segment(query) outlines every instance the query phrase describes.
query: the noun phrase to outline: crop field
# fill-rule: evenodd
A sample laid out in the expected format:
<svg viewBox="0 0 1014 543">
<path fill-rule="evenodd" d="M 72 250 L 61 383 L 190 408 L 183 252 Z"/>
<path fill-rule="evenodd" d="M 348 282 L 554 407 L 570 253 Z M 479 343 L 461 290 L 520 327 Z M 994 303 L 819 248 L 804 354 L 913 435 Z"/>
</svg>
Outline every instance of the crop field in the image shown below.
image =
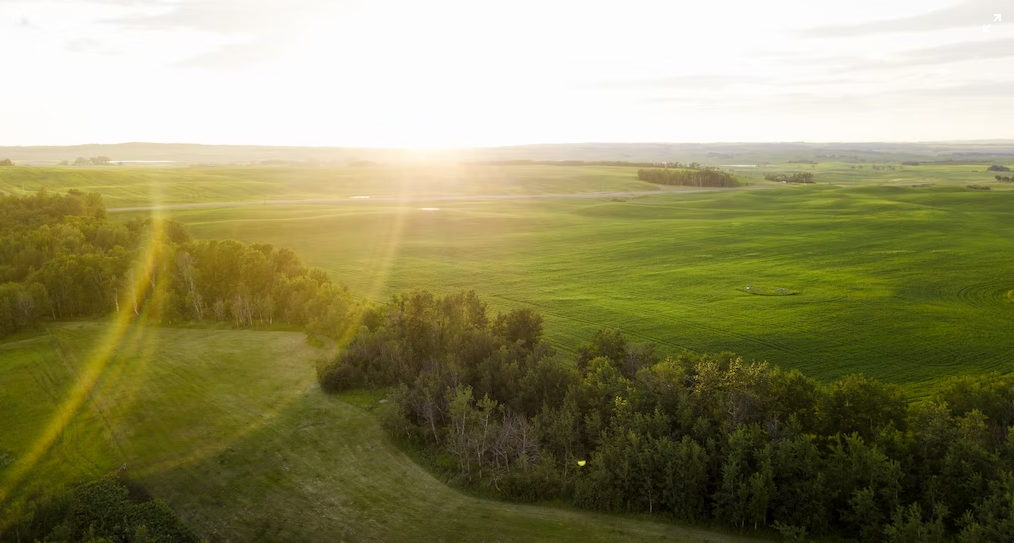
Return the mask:
<svg viewBox="0 0 1014 543">
<path fill-rule="evenodd" d="M 374 417 L 365 409 L 320 392 L 313 375 L 312 360 L 318 351 L 306 344 L 302 333 L 144 327 L 103 322 L 79 322 L 50 326 L 51 333 L 24 337 L 0 345 L 0 477 L 0 488 L 15 495 L 83 480 L 124 469 L 155 495 L 165 500 L 207 541 L 620 541 L 729 542 L 748 540 L 661 522 L 544 507 L 515 505 L 471 498 L 446 487 L 386 440 Z M 368 408 L 376 399 L 358 397 L 355 402 Z"/>
</svg>

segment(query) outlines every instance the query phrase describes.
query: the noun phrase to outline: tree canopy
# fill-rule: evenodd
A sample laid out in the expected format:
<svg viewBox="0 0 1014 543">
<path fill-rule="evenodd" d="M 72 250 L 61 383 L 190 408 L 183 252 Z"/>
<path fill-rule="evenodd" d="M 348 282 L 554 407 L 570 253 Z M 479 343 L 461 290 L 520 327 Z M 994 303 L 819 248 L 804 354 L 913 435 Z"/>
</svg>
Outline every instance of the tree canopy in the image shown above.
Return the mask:
<svg viewBox="0 0 1014 543">
<path fill-rule="evenodd" d="M 393 436 L 423 451 L 439 451 L 454 463 L 447 473 L 464 485 L 477 486 L 509 500 L 563 500 L 592 509 L 649 514 L 685 521 L 722 524 L 738 530 L 755 530 L 767 526 L 794 537 L 804 534 L 868 541 L 941 541 L 950 533 L 964 541 L 1001 541 L 1014 537 L 1014 427 L 1014 374 L 947 379 L 927 401 L 912 404 L 899 387 L 855 374 L 825 385 L 797 372 L 745 361 L 730 353 L 656 356 L 651 345 L 631 344 L 619 330 L 600 330 L 572 357 L 558 353 L 542 336 L 541 320 L 534 311 L 517 309 L 491 318 L 483 301 L 473 291 L 442 296 L 416 291 L 364 309 L 358 330 L 335 357 L 318 362 L 318 380 L 326 391 L 390 386 L 389 402 L 381 406 L 380 417 Z"/>
<path fill-rule="evenodd" d="M 705 187 L 737 187 L 741 185 L 734 174 L 716 169 L 707 168 L 699 169 L 642 169 L 638 170 L 638 180 L 665 185 L 675 185 Z"/>
<path fill-rule="evenodd" d="M 324 272 L 307 267 L 292 250 L 262 244 L 246 245 L 232 240 L 194 240 L 181 222 L 138 219 L 117 223 L 108 221 L 100 195 L 71 191 L 62 196 L 51 196 L 44 191 L 28 197 L 0 196 L 0 337 L 27 328 L 37 327 L 44 318 L 62 318 L 101 315 L 127 307 L 136 317 L 155 322 L 210 321 L 231 322 L 238 326 L 269 325 L 277 321 L 303 326 L 316 333 L 331 334 L 330 330 L 343 325 L 354 302 L 347 288 L 332 283 Z"/>
<path fill-rule="evenodd" d="M 814 177 L 813 173 L 807 172 L 797 172 L 792 174 L 769 174 L 765 175 L 765 180 L 792 183 L 800 183 L 805 184 L 812 183 Z"/>
</svg>

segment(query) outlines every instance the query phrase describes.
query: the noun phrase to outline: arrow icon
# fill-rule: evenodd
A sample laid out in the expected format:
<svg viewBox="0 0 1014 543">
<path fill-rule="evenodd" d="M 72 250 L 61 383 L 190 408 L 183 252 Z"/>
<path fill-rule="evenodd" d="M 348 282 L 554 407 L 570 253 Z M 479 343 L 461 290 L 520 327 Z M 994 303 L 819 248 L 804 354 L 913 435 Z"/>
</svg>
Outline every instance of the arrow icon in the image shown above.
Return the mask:
<svg viewBox="0 0 1014 543">
<path fill-rule="evenodd" d="M 983 25 L 983 32 L 987 33 L 990 32 L 990 25 Z"/>
<path fill-rule="evenodd" d="M 1001 14 L 994 14 L 994 22 L 1000 22 L 1001 20 Z"/>
</svg>

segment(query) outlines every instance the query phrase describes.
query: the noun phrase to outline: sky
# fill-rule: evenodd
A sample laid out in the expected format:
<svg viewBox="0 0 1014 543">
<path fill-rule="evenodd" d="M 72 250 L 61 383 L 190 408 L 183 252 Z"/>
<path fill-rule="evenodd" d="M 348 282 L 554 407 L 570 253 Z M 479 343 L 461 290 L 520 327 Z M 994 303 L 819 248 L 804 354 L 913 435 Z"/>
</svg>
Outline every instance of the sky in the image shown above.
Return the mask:
<svg viewBox="0 0 1014 543">
<path fill-rule="evenodd" d="M 373 147 L 457 147 L 579 142 L 908 141 L 1014 138 L 1014 0 L 623 0 L 0 0 L 0 145 L 64 145 L 137 141 L 221 144 L 306 145 Z"/>
</svg>

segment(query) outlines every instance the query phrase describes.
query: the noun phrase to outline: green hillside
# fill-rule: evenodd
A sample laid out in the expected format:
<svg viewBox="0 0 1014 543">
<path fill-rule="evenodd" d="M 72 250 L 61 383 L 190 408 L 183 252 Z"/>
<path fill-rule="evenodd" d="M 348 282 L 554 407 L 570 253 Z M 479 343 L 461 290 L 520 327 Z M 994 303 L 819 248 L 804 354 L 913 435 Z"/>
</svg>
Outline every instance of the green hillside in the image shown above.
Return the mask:
<svg viewBox="0 0 1014 543">
<path fill-rule="evenodd" d="M 471 498 L 446 487 L 387 441 L 372 415 L 363 409 L 321 393 L 314 379 L 311 360 L 319 351 L 305 344 L 303 333 L 117 326 L 107 322 L 80 322 L 51 327 L 52 336 L 44 334 L 0 344 L 0 437 L 0 489 L 13 499 L 37 489 L 90 479 L 123 467 L 155 496 L 164 499 L 207 541 L 661 541 L 690 542 L 747 540 L 658 522 L 545 507 L 515 505 Z M 53 421 L 62 421 L 50 446 L 37 457 L 30 454 Z M 77 384 L 95 382 L 76 409 L 64 410 Z"/>
</svg>

